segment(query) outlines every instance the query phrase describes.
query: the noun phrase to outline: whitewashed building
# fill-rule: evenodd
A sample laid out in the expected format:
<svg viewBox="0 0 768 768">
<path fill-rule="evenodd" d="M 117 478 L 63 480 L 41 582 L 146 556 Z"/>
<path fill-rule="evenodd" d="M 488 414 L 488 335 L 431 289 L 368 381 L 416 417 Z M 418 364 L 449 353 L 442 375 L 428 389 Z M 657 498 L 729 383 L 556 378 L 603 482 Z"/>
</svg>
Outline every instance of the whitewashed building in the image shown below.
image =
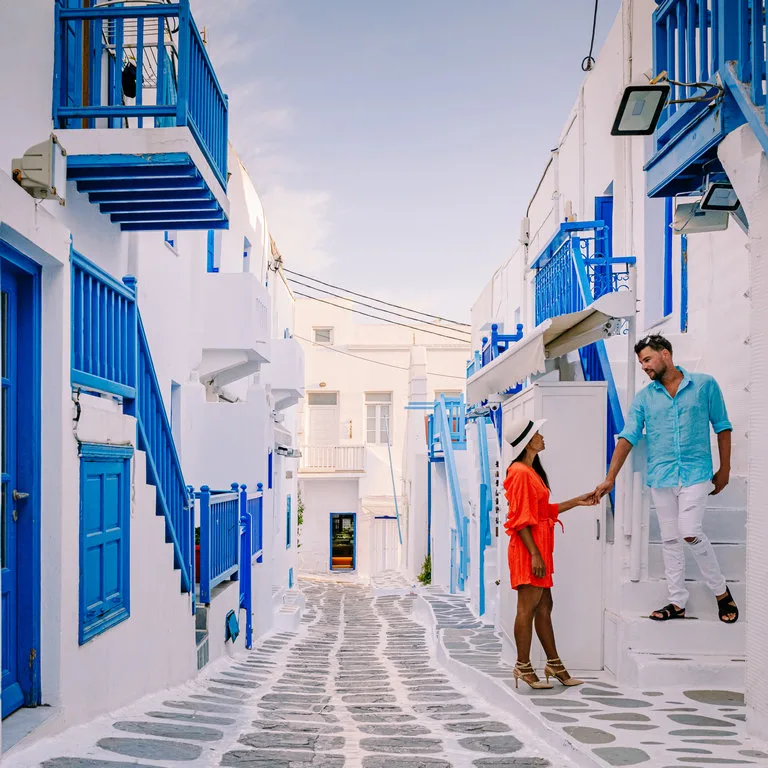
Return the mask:
<svg viewBox="0 0 768 768">
<path fill-rule="evenodd" d="M 746 686 L 748 728 L 755 737 L 768 736 L 768 697 L 761 683 L 766 671 L 765 638 L 768 614 L 761 599 L 768 563 L 764 498 L 766 443 L 764 216 L 768 179 L 765 98 L 765 17 L 747 3 L 718 0 L 700 3 L 625 1 L 593 69 L 585 77 L 572 110 L 521 219 L 520 241 L 492 276 L 472 307 L 474 347 L 480 351 L 467 371 L 468 443 L 493 442 L 504 421 L 520 414 L 547 419 L 545 463 L 556 501 L 591 490 L 605 475 L 607 459 L 634 393 L 647 383 L 631 350 L 635 341 L 651 331 L 665 334 L 673 343 L 675 362 L 690 371 L 711 373 L 721 385 L 734 429 L 730 486 L 709 502 L 705 525 L 742 616 L 734 627 L 718 622 L 716 605 L 688 552 L 686 575 L 691 596 L 687 612 L 700 620 L 659 624 L 642 617 L 667 602 L 658 525 L 646 487 L 643 448 L 638 446 L 620 476 L 614 496 L 598 507 L 577 509 L 564 515 L 565 533 L 556 533 L 554 617 L 561 655 L 573 669 L 612 671 L 620 681 L 639 686 L 704 683 L 711 687 Z M 512 457 L 502 441 L 500 451 L 467 450 L 470 484 L 462 510 L 469 527 L 467 585 L 475 609 L 500 630 L 508 658 L 515 658 L 512 630 L 516 601 L 506 571 L 505 501 L 499 484 Z M 664 107 L 652 137 L 610 136 L 624 88 L 666 73 L 673 81 L 710 83 L 702 89 L 673 83 L 670 98 L 694 100 Z M 700 202 L 715 182 L 738 195 L 742 207 L 732 213 L 704 211 Z M 490 486 L 497 496 L 484 504 L 478 489 Z M 483 536 L 473 519 L 483 517 L 491 536 Z"/>
<path fill-rule="evenodd" d="M 187 3 L 85 3 L 65 1 L 5 4 L 0 12 L 0 65 L 19 76 L 2 79 L 2 103 L 13 104 L 0 129 L 0 284 L 2 292 L 2 627 L 2 711 L 5 742 L 47 735 L 193 676 L 209 659 L 236 652 L 272 626 L 296 626 L 301 602 L 292 588 L 296 563 L 296 516 L 291 511 L 296 494 L 296 406 L 303 394 L 303 353 L 293 336 L 294 306 L 258 195 L 227 139 L 227 103 Z"/>
<path fill-rule="evenodd" d="M 426 534 L 426 498 L 419 492 L 427 477 L 423 464 L 414 489 L 408 463 L 419 444 L 426 445 L 424 412 L 405 411 L 410 401 L 431 399 L 442 393 L 452 397 L 461 394 L 468 343 L 385 323 L 359 322 L 347 308 L 324 305 L 309 299 L 297 300 L 296 334 L 305 350 L 305 396 L 298 417 L 302 456 L 299 471 L 303 521 L 300 537 L 299 565 L 304 572 L 367 580 L 386 571 L 407 571 L 415 577 L 423 563 Z M 412 360 L 423 361 L 423 391 L 415 394 L 410 390 Z M 443 328 L 445 336 L 457 335 Z M 414 542 L 421 541 L 414 552 Z"/>
</svg>

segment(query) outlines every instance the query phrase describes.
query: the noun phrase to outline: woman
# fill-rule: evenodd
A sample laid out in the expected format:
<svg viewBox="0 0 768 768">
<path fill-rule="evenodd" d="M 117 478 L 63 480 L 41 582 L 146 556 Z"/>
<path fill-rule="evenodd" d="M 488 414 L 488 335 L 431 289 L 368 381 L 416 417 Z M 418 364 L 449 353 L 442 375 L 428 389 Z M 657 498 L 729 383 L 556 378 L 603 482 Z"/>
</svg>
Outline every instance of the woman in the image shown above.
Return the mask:
<svg viewBox="0 0 768 768">
<path fill-rule="evenodd" d="M 511 444 L 516 457 L 509 466 L 504 484 L 509 507 L 505 528 L 510 537 L 508 556 L 511 585 L 518 592 L 517 609 L 514 632 L 517 649 L 517 662 L 514 669 L 515 685 L 521 679 L 532 688 L 552 688 L 548 678 L 553 677 L 565 686 L 575 686 L 584 682 L 571 677 L 558 655 L 551 619 L 553 602 L 551 593 L 553 568 L 554 529 L 559 514 L 578 506 L 591 506 L 596 503 L 593 492 L 558 504 L 551 504 L 549 482 L 538 455 L 546 446 L 540 431 L 546 420 L 532 421 L 523 418 L 510 425 L 505 431 L 505 437 Z M 534 627 L 547 657 L 545 669 L 546 683 L 540 681 L 530 662 L 532 631 Z"/>
</svg>

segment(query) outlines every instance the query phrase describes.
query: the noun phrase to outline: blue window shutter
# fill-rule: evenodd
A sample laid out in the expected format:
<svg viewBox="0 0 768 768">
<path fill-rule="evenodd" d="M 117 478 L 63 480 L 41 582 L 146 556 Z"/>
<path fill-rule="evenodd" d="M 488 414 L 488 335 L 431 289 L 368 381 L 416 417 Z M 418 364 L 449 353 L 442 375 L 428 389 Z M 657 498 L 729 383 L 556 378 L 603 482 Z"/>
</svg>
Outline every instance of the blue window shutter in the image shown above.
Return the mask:
<svg viewBox="0 0 768 768">
<path fill-rule="evenodd" d="M 130 468 L 131 449 L 86 444 L 82 446 L 81 466 L 80 585 L 80 608 L 79 639 L 80 644 L 129 617 L 130 567 Z"/>
<path fill-rule="evenodd" d="M 209 230 L 207 234 L 207 271 L 210 273 L 215 273 L 220 270 L 216 264 L 215 241 L 215 230 Z"/>
<path fill-rule="evenodd" d="M 291 544 L 291 512 L 292 500 L 291 495 L 288 495 L 286 501 L 286 548 L 290 548 Z"/>
</svg>

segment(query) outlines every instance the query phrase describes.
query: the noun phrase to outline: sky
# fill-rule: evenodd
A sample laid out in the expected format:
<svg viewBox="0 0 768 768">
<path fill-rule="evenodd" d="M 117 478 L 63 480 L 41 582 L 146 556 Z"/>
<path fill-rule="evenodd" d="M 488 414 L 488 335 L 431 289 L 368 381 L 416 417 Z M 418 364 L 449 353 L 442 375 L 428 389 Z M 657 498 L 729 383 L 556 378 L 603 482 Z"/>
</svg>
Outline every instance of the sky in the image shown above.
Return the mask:
<svg viewBox="0 0 768 768">
<path fill-rule="evenodd" d="M 288 268 L 367 294 L 458 320 L 468 320 L 470 307 L 495 270 L 517 245 L 521 217 L 577 95 L 592 28 L 594 0 L 246 0 L 192 0 L 197 26 L 205 27 L 209 54 L 230 104 L 230 139 L 245 165 L 265 207 L 269 227 Z M 620 0 L 599 0 L 595 47 L 596 57 L 620 7 Z"/>
</svg>

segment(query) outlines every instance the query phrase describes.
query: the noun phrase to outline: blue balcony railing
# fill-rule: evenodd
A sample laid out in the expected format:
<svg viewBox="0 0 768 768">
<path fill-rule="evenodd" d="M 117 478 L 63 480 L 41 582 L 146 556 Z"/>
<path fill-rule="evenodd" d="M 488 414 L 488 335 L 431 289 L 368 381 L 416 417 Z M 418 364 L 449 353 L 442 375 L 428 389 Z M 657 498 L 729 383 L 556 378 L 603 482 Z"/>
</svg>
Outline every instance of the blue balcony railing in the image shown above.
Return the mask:
<svg viewBox="0 0 768 768">
<path fill-rule="evenodd" d="M 220 493 L 212 492 L 208 486 L 202 486 L 200 492 L 195 494 L 199 501 L 200 527 L 200 602 L 210 605 L 212 588 L 224 581 L 238 575 L 240 560 L 240 487 L 234 483 L 230 492 Z"/>
<path fill-rule="evenodd" d="M 534 284 L 535 298 L 535 321 L 537 325 L 550 318 L 583 310 L 597 298 L 609 292 L 629 289 L 630 266 L 635 262 L 634 257 L 611 257 L 604 252 L 610 239 L 604 232 L 610 228 L 602 221 L 565 223 L 532 265 L 536 271 Z M 622 409 L 604 342 L 599 341 L 578 350 L 582 369 L 586 381 L 605 381 L 608 385 L 607 465 L 612 457 L 616 435 L 622 431 L 624 424 Z"/>
<path fill-rule="evenodd" d="M 131 352 L 135 344 L 136 312 L 135 296 L 130 289 L 73 250 L 71 254 L 72 333 L 71 381 L 73 386 L 105 392 L 127 398 L 134 398 L 136 393 L 136 356 Z"/>
<path fill-rule="evenodd" d="M 125 399 L 125 412 L 136 417 L 138 448 L 146 453 L 147 481 L 156 487 L 156 512 L 165 518 L 166 540 L 173 545 L 175 567 L 180 570 L 182 590 L 192 592 L 194 539 L 193 512 L 170 427 L 148 343 L 136 302 L 136 280 L 132 277 L 123 278 L 124 286 L 73 249 L 71 253 L 72 287 L 71 303 L 72 331 L 71 383 L 75 387 L 117 395 Z"/>
<path fill-rule="evenodd" d="M 65 8 L 56 3 L 56 22 L 53 109 L 54 125 L 59 128 L 187 127 L 193 135 L 222 187 L 226 190 L 228 125 L 228 105 L 190 10 L 189 0 L 165 4 L 132 2 L 128 0 L 119 4 L 102 2 L 91 8 Z"/>
</svg>

